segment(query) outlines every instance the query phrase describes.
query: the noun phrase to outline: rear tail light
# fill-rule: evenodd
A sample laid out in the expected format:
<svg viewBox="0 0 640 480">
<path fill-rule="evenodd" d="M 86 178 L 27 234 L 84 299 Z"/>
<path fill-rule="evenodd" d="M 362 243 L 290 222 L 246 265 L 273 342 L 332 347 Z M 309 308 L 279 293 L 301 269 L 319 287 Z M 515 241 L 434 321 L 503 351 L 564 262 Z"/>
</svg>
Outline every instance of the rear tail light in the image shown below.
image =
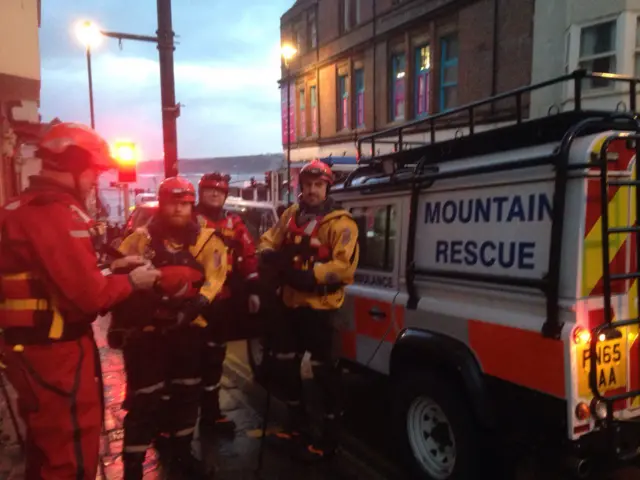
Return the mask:
<svg viewBox="0 0 640 480">
<path fill-rule="evenodd" d="M 578 345 L 582 345 L 587 344 L 591 342 L 591 335 L 590 331 L 581 327 L 577 327 L 575 330 L 573 335 L 574 343 Z"/>
<path fill-rule="evenodd" d="M 589 419 L 591 415 L 591 410 L 588 404 L 581 402 L 576 406 L 575 413 L 576 418 L 581 421 L 584 421 Z"/>
</svg>

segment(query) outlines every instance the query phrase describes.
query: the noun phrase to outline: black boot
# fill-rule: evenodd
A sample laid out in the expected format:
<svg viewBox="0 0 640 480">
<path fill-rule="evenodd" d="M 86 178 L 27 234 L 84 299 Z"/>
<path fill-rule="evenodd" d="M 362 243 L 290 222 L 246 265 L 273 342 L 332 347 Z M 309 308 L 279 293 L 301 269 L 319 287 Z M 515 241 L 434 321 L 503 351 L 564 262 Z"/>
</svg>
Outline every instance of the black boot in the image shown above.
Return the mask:
<svg viewBox="0 0 640 480">
<path fill-rule="evenodd" d="M 298 451 L 298 458 L 305 462 L 312 463 L 325 461 L 329 461 L 335 456 L 337 449 L 340 431 L 340 426 L 339 415 L 330 414 L 325 417 L 322 436 L 318 439 L 314 439 L 308 442 L 302 449 Z"/>
<path fill-rule="evenodd" d="M 202 396 L 201 406 L 200 431 L 203 436 L 211 436 L 219 435 L 232 438 L 235 434 L 236 424 L 221 412 L 219 401 L 219 389 L 209 392 L 205 392 Z"/>
<path fill-rule="evenodd" d="M 146 452 L 142 453 L 130 453 L 124 452 L 122 456 L 123 460 L 123 464 L 124 480 L 143 480 L 143 466 L 146 454 Z"/>
<path fill-rule="evenodd" d="M 299 405 L 289 407 L 288 417 L 286 427 L 281 431 L 268 434 L 264 440 L 267 445 L 282 451 L 291 455 L 296 455 L 297 452 L 306 447 L 309 436 L 308 418 L 305 409 Z"/>
<path fill-rule="evenodd" d="M 233 437 L 235 434 L 236 426 L 235 422 L 224 415 L 220 414 L 217 418 L 203 415 L 200 420 L 200 432 L 203 436 L 212 437 L 218 435 L 226 437 Z"/>
<path fill-rule="evenodd" d="M 213 475 L 207 471 L 205 464 L 194 456 L 191 448 L 192 436 L 187 437 L 172 438 L 172 448 L 171 473 L 178 473 L 188 480 L 208 480 L 213 478 Z"/>
</svg>

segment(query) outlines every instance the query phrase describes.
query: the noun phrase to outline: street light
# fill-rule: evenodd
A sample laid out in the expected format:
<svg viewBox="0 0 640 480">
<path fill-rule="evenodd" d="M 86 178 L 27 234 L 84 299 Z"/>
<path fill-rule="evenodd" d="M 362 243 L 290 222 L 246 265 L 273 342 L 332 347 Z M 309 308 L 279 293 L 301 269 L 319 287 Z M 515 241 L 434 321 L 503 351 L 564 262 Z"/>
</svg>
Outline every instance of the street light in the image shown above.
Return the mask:
<svg viewBox="0 0 640 480">
<path fill-rule="evenodd" d="M 281 46 L 281 53 L 286 72 L 287 103 L 287 185 L 288 203 L 291 204 L 291 161 L 290 157 L 291 143 L 291 127 L 290 122 L 291 118 L 290 109 L 290 90 L 291 92 L 290 83 L 290 62 L 297 53 L 297 49 L 288 43 Z"/>
<path fill-rule="evenodd" d="M 76 36 L 80 43 L 85 46 L 86 52 L 88 79 L 89 91 L 90 117 L 91 127 L 95 130 L 95 120 L 93 94 L 91 58 L 91 49 L 99 46 L 103 39 L 103 36 L 98 26 L 94 23 L 90 21 L 81 21 L 76 24 L 75 30 Z"/>
</svg>

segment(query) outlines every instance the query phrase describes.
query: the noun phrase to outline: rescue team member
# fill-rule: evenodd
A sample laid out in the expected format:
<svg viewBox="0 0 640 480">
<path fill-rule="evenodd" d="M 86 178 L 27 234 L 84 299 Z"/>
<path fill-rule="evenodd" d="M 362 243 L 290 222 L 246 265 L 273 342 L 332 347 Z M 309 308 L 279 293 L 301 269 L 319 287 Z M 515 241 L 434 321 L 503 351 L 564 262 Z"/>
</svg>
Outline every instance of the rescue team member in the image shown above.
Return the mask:
<svg viewBox="0 0 640 480">
<path fill-rule="evenodd" d="M 229 192 L 229 176 L 216 173 L 204 174 L 199 183 L 199 202 L 196 208 L 200 225 L 215 229 L 223 240 L 227 248 L 227 279 L 223 288 L 214 301 L 206 316 L 208 324 L 206 344 L 203 350 L 203 396 L 201 405 L 200 426 L 202 433 L 212 433 L 216 431 L 226 434 L 234 434 L 236 424 L 221 413 L 219 396 L 223 366 L 226 354 L 228 335 L 232 327 L 231 323 L 240 315 L 257 313 L 260 307 L 260 299 L 258 295 L 258 265 L 254 242 L 241 218 L 237 215 L 224 212 L 223 207 Z M 247 305 L 243 303 L 248 300 Z"/>
<path fill-rule="evenodd" d="M 197 420 L 201 394 L 201 340 L 206 321 L 200 316 L 224 285 L 227 267 L 225 245 L 212 229 L 201 228 L 194 219 L 195 189 L 188 180 L 180 177 L 164 179 L 158 189 L 159 210 L 148 225 L 134 232 L 124 240 L 120 247 L 121 253 L 142 255 L 162 272 L 157 297 L 132 299 L 130 305 L 134 330 L 125 337 L 123 351 L 128 384 L 129 406 L 124 422 L 124 444 L 123 449 L 124 479 L 142 479 L 145 452 L 154 440 L 159 448 L 157 434 L 167 432 L 171 438 L 166 439 L 171 457 L 170 470 L 178 471 L 189 479 L 207 478 L 202 464 L 192 456 L 191 445 Z"/>
<path fill-rule="evenodd" d="M 269 436 L 267 442 L 301 449 L 303 459 L 313 460 L 331 457 L 335 451 L 337 440 L 337 422 L 341 412 L 341 385 L 340 372 L 333 354 L 333 315 L 344 303 L 344 286 L 352 283 L 359 257 L 357 225 L 348 212 L 336 205 L 328 195 L 328 190 L 333 181 L 333 174 L 328 165 L 318 160 L 305 165 L 299 174 L 301 192 L 299 204 L 289 207 L 276 225 L 262 236 L 259 249 L 263 263 L 280 267 L 284 281 L 282 296 L 284 311 L 278 330 L 272 337 L 272 347 L 276 366 L 282 378 L 287 378 L 284 391 L 289 409 L 289 424 L 285 431 Z M 308 415 L 302 399 L 301 360 L 305 352 L 309 352 L 313 376 L 324 396 L 325 418 L 323 436 L 315 441 L 308 438 Z"/>
<path fill-rule="evenodd" d="M 40 140 L 37 153 L 43 162 L 40 175 L 31 177 L 29 187 L 0 210 L 0 227 L 2 234 L 0 245 L 0 342 L 1 366 L 18 395 L 19 410 L 27 428 L 26 480 L 95 480 L 97 472 L 102 416 L 103 412 L 99 378 L 100 370 L 91 324 L 99 312 L 104 312 L 137 289 L 150 289 L 160 275 L 159 271 L 140 266 L 127 275 L 112 275 L 99 270 L 91 236 L 93 223 L 86 210 L 86 199 L 96 184 L 99 173 L 114 166 L 106 143 L 97 133 L 85 126 L 71 123 L 58 123 L 50 128 Z M 128 257 L 112 263 L 112 268 L 142 265 L 141 257 Z"/>
</svg>

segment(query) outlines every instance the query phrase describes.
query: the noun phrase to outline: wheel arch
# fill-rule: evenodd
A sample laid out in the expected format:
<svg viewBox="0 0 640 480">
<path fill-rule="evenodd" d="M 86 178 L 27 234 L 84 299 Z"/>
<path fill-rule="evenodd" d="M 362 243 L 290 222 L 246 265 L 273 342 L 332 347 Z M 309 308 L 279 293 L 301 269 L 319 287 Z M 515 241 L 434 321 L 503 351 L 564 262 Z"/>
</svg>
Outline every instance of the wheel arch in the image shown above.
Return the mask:
<svg viewBox="0 0 640 480">
<path fill-rule="evenodd" d="M 390 364 L 390 378 L 398 378 L 405 372 L 427 369 L 440 373 L 444 372 L 455 379 L 466 394 L 474 416 L 483 427 L 491 428 L 495 426 L 495 414 L 482 370 L 475 356 L 469 347 L 462 342 L 449 336 L 436 332 L 420 329 L 408 328 L 400 332 L 391 353 Z"/>
</svg>

